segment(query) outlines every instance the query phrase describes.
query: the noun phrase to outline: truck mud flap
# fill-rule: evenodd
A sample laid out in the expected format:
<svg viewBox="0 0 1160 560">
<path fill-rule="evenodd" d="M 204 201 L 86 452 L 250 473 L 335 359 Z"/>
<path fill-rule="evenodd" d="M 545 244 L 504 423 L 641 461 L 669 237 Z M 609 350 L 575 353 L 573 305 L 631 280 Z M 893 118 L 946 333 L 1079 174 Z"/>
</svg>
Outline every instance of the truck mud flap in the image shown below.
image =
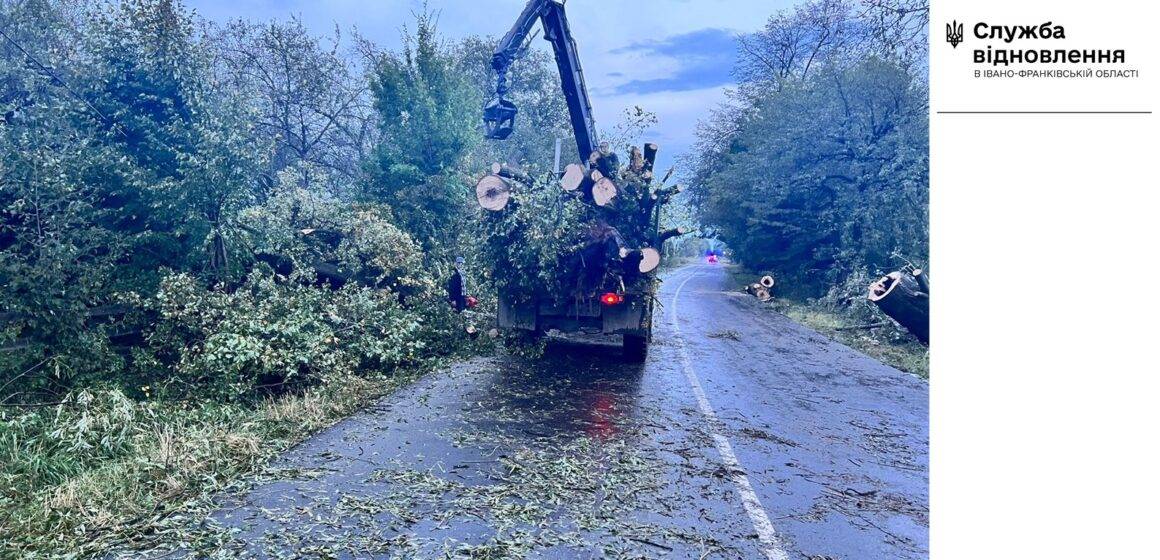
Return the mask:
<svg viewBox="0 0 1160 560">
<path fill-rule="evenodd" d="M 498 326 L 501 328 L 510 329 L 536 330 L 536 305 L 531 303 L 523 304 L 512 304 L 507 298 L 501 297 L 499 303 L 497 317 Z"/>
<path fill-rule="evenodd" d="M 609 334 L 640 331 L 644 328 L 643 323 L 645 311 L 644 303 L 635 303 L 605 307 L 603 311 L 603 332 Z"/>
</svg>

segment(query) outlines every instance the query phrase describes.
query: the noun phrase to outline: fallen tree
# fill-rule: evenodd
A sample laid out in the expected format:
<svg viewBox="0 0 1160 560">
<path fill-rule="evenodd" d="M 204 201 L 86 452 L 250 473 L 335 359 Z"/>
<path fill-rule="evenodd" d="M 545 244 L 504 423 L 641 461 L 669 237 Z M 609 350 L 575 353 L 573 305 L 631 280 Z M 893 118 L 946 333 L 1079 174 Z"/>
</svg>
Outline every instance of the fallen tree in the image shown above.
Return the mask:
<svg viewBox="0 0 1160 560">
<path fill-rule="evenodd" d="M 896 321 L 914 335 L 924 344 L 929 344 L 929 292 L 922 290 L 923 286 L 930 287 L 925 276 L 918 270 L 919 274 L 891 272 L 869 286 L 868 299 L 876 305 L 887 315 Z"/>
</svg>

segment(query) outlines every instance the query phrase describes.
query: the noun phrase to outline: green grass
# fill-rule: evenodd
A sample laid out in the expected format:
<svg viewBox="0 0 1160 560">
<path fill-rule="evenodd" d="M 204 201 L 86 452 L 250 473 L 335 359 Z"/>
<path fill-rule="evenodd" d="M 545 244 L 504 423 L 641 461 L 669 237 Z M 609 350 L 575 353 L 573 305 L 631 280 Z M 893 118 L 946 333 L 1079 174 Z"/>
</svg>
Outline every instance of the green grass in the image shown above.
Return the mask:
<svg viewBox="0 0 1160 560">
<path fill-rule="evenodd" d="M 119 548 L 148 548 L 158 543 L 197 543 L 222 537 L 193 523 L 213 510 L 213 496 L 243 483 L 246 474 L 259 472 L 269 459 L 297 442 L 344 417 L 415 376 L 414 372 L 404 375 L 336 379 L 302 392 L 250 404 L 133 400 L 114 389 L 78 391 L 69 395 L 63 405 L 34 409 L 0 409 L 0 558 L 64 558 L 97 556 Z"/>
</svg>

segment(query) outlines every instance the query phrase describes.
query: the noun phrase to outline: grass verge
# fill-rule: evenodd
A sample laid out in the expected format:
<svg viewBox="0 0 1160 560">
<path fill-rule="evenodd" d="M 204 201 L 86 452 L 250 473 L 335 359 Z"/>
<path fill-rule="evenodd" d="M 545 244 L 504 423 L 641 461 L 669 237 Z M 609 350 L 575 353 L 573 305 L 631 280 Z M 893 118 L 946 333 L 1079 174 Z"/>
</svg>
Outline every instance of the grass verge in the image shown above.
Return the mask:
<svg viewBox="0 0 1160 560">
<path fill-rule="evenodd" d="M 852 323 L 840 314 L 817 303 L 777 299 L 770 305 L 777 311 L 785 315 L 794 321 L 818 331 L 830 338 L 900 370 L 914 374 L 925 379 L 929 378 L 929 350 L 910 335 L 897 333 L 898 328 L 892 325 L 887 325 L 872 329 L 850 329 Z"/>
<path fill-rule="evenodd" d="M 868 302 L 859 301 L 864 307 L 857 316 L 852 312 L 815 300 L 798 300 L 786 298 L 774 298 L 765 304 L 772 310 L 782 314 L 794 321 L 820 332 L 829 338 L 861 352 L 883 363 L 925 379 L 929 379 L 929 349 L 886 316 L 875 309 Z M 735 265 L 729 265 L 729 272 L 736 289 L 740 290 L 760 277 Z M 867 315 L 875 318 L 868 321 Z"/>
<path fill-rule="evenodd" d="M 402 374 L 336 379 L 298 393 L 247 404 L 130 399 L 116 389 L 88 389 L 69 394 L 60 405 L 29 410 L 0 409 L 0 558 L 63 558 L 100 556 L 113 550 L 150 548 L 163 543 L 191 543 L 216 537 L 192 528 L 213 509 L 213 497 L 226 489 L 241 491 L 245 475 L 259 472 L 268 459 L 420 375 L 418 370 Z"/>
</svg>

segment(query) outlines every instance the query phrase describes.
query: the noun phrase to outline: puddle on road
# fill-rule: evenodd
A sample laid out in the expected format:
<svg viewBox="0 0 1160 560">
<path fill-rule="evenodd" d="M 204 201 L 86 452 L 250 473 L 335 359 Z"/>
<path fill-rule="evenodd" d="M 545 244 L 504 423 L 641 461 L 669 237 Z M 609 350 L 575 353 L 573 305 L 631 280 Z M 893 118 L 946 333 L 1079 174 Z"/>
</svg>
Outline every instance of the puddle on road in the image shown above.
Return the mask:
<svg viewBox="0 0 1160 560">
<path fill-rule="evenodd" d="M 521 434 L 543 437 L 588 437 L 606 441 L 619 436 L 640 417 L 640 392 L 645 364 L 624 363 L 618 349 L 607 345 L 583 344 L 554 340 L 551 349 L 545 357 L 535 360 L 508 359 L 501 367 L 494 368 L 468 399 L 472 404 L 468 421 L 478 421 L 483 428 L 517 437 Z"/>
</svg>

